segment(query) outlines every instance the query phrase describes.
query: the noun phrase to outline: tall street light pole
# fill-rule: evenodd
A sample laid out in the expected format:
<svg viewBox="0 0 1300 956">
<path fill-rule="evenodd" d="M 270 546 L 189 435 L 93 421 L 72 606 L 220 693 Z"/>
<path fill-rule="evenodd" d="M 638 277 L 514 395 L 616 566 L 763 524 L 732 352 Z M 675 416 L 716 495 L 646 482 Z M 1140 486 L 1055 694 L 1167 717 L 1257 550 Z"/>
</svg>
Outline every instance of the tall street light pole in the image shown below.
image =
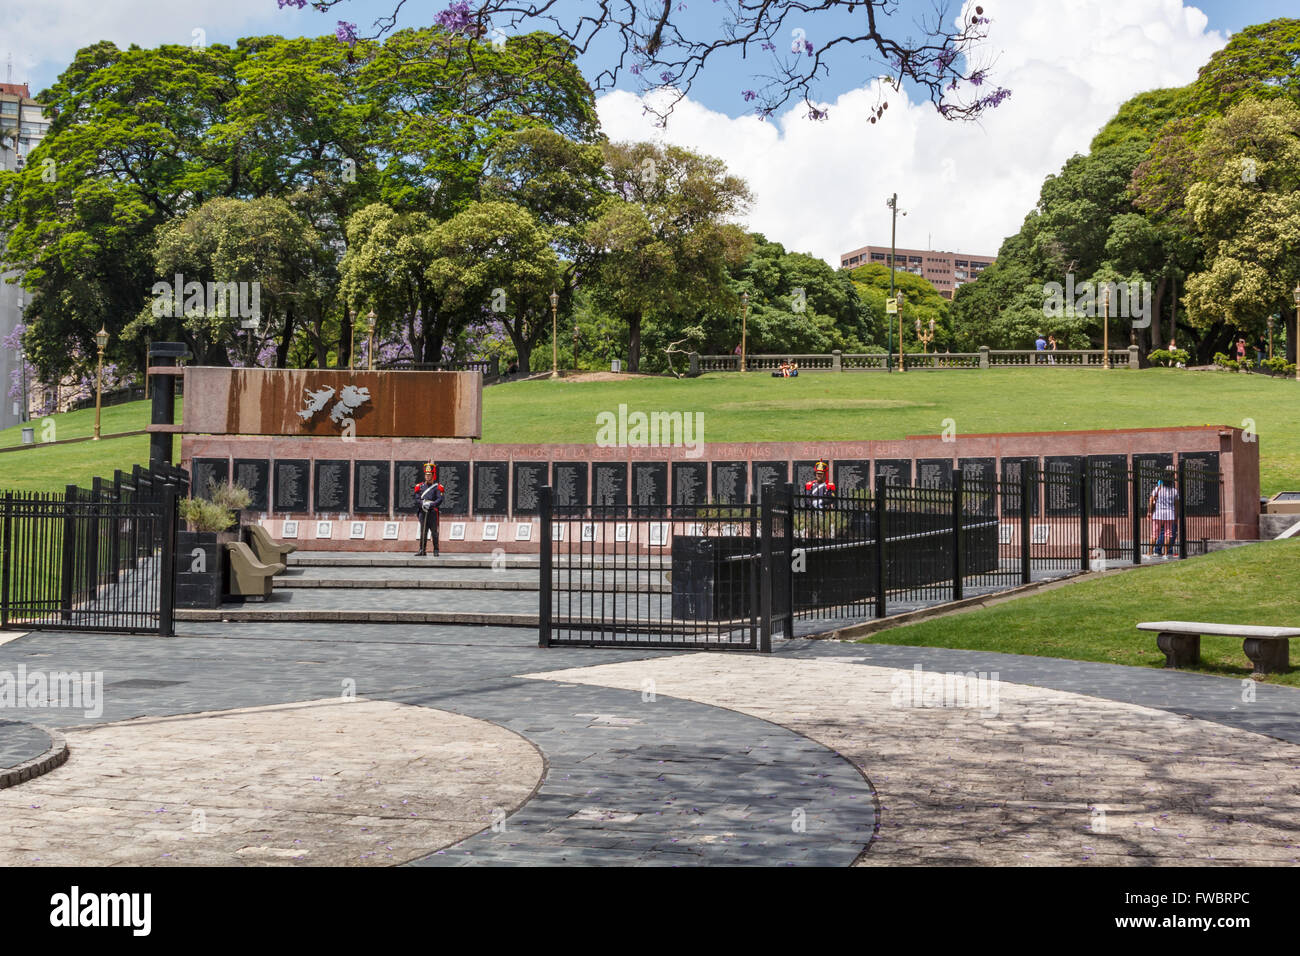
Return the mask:
<svg viewBox="0 0 1300 956">
<path fill-rule="evenodd" d="M 368 342 L 368 370 L 374 370 L 374 353 L 373 346 L 376 323 L 376 315 L 372 307 L 367 316 Z"/>
<path fill-rule="evenodd" d="M 95 338 L 98 349 L 98 357 L 96 387 L 96 412 L 93 433 L 93 440 L 100 441 L 101 429 L 102 382 L 103 361 L 104 351 L 110 337 L 102 323 L 100 331 L 96 333 Z"/>
<path fill-rule="evenodd" d="M 1296 320 L 1292 328 L 1300 334 L 1300 281 L 1298 281 L 1293 293 L 1296 311 Z M 1296 378 L 1300 382 L 1300 351 L 1297 351 L 1295 344 L 1288 341 L 1288 351 L 1296 351 L 1298 356 Z"/>
<path fill-rule="evenodd" d="M 29 398 L 26 377 L 26 360 L 25 351 L 20 345 L 19 356 L 20 360 L 21 400 L 20 422 L 29 422 Z M 17 299 L 16 304 L 20 314 L 19 319 L 20 325 L 23 321 L 24 300 L 20 294 Z"/>
<path fill-rule="evenodd" d="M 1110 370 L 1109 341 L 1108 333 L 1109 327 L 1109 285 L 1104 289 L 1103 316 L 1103 369 Z"/>
<path fill-rule="evenodd" d="M 742 308 L 742 333 L 741 354 L 740 371 L 743 372 L 747 370 L 747 315 L 749 299 L 749 293 L 746 291 L 741 294 Z"/>
<path fill-rule="evenodd" d="M 904 372 L 904 352 L 903 343 L 904 339 L 903 326 L 903 305 L 905 300 L 905 296 L 900 290 L 897 294 L 896 307 L 897 305 L 899 332 L 899 349 L 898 370 Z"/>
<path fill-rule="evenodd" d="M 552 337 L 553 345 L 553 365 L 551 378 L 558 378 L 558 337 L 557 310 L 559 298 L 558 293 L 553 290 L 549 298 L 552 313 L 553 323 L 553 333 Z"/>
<path fill-rule="evenodd" d="M 895 298 L 896 239 L 896 225 L 898 213 L 897 200 L 897 195 L 895 191 L 886 203 L 891 210 L 891 243 L 890 266 L 890 299 Z M 886 319 L 887 337 L 887 352 L 886 371 L 890 369 L 891 363 L 889 359 L 892 352 L 892 325 Z M 900 354 L 902 349 L 901 310 L 899 308 L 900 326 Z M 902 368 L 900 355 L 900 370 Z"/>
</svg>

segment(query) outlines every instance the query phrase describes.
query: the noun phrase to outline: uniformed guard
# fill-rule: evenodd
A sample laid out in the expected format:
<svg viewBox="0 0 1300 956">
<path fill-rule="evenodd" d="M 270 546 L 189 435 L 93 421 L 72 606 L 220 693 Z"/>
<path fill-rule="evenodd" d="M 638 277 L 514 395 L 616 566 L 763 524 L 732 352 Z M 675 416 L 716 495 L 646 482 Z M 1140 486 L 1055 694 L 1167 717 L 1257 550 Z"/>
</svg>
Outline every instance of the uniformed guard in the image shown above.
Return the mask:
<svg viewBox="0 0 1300 956">
<path fill-rule="evenodd" d="M 427 535 L 431 532 L 433 539 L 433 553 L 435 557 L 439 555 L 439 538 L 440 508 L 444 498 L 445 489 L 437 480 L 436 464 L 429 462 L 424 465 L 424 480 L 413 487 L 420 524 L 420 543 L 416 556 L 425 556 Z"/>
<path fill-rule="evenodd" d="M 828 463 L 824 460 L 819 460 L 815 463 L 814 472 L 814 479 L 805 484 L 805 495 L 817 499 L 812 503 L 813 507 L 820 509 L 825 507 L 828 500 L 834 496 L 836 491 L 835 485 L 829 479 Z"/>
</svg>

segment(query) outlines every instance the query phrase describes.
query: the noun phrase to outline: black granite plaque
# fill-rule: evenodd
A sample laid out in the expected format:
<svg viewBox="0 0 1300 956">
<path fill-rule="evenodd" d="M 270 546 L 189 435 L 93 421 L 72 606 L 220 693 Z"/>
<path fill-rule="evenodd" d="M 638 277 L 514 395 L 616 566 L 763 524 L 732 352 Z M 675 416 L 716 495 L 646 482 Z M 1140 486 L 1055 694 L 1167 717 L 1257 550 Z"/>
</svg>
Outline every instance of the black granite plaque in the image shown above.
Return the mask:
<svg viewBox="0 0 1300 956">
<path fill-rule="evenodd" d="M 668 502 L 668 461 L 657 461 L 655 462 L 635 462 L 631 463 L 632 489 L 632 503 L 650 510 L 639 512 L 662 515 Z"/>
<path fill-rule="evenodd" d="M 913 461 L 909 459 L 877 459 L 875 463 L 875 473 L 876 477 L 883 476 L 886 484 L 908 486 L 912 484 Z"/>
<path fill-rule="evenodd" d="M 712 502 L 718 504 L 739 504 L 747 502 L 748 488 L 747 477 L 748 463 L 737 461 L 712 461 Z"/>
<path fill-rule="evenodd" d="M 395 512 L 400 515 L 414 513 L 416 509 L 416 502 L 414 492 L 414 487 L 423 481 L 423 462 L 417 461 L 399 461 L 394 463 L 395 478 L 394 505 Z"/>
<path fill-rule="evenodd" d="M 554 506 L 557 511 L 573 512 L 585 509 L 587 501 L 589 466 L 588 462 L 557 461 L 552 464 L 554 495 Z"/>
<path fill-rule="evenodd" d="M 952 477 L 953 465 L 951 459 L 916 459 L 916 485 L 923 488 L 948 489 L 952 488 Z"/>
<path fill-rule="evenodd" d="M 592 466 L 592 507 L 622 507 L 628 503 L 628 483 L 626 462 L 595 462 Z"/>
<path fill-rule="evenodd" d="M 217 486 L 228 484 L 230 463 L 228 458 L 194 458 L 191 464 L 191 496 L 206 498 L 209 493 L 209 483 L 214 481 Z"/>
<path fill-rule="evenodd" d="M 1128 460 L 1126 455 L 1092 455 L 1087 458 L 1091 514 L 1101 517 L 1125 516 L 1129 514 Z"/>
<path fill-rule="evenodd" d="M 514 461 L 513 466 L 512 507 L 512 515 L 525 516 L 537 515 L 539 509 L 539 489 L 546 485 L 549 477 L 549 467 L 546 461 Z"/>
<path fill-rule="evenodd" d="M 1145 453 L 1132 455 L 1132 467 L 1139 483 L 1139 503 L 1140 513 L 1145 516 L 1149 513 L 1148 507 L 1150 496 L 1158 481 L 1164 478 L 1168 470 L 1173 468 L 1174 458 L 1172 453 Z"/>
<path fill-rule="evenodd" d="M 788 482 L 789 469 L 788 463 L 784 461 L 753 461 L 752 466 L 752 484 L 758 494 L 761 494 L 761 489 L 768 484 L 775 484 L 779 488 Z"/>
<path fill-rule="evenodd" d="M 1080 488 L 1080 479 L 1083 472 L 1084 460 L 1083 456 L 1045 456 L 1044 461 L 1045 509 L 1047 516 L 1079 515 L 1081 504 L 1079 492 Z"/>
<path fill-rule="evenodd" d="M 833 478 L 838 496 L 845 497 L 864 494 L 870 491 L 870 460 L 839 460 L 834 461 Z"/>
<path fill-rule="evenodd" d="M 1179 453 L 1183 468 L 1184 486 L 1184 513 L 1188 516 L 1216 516 L 1221 513 L 1219 459 L 1219 452 Z"/>
<path fill-rule="evenodd" d="M 274 477 L 273 488 L 274 510 L 278 512 L 307 512 L 309 505 L 309 491 L 311 467 L 309 460 L 276 460 L 273 467 Z"/>
<path fill-rule="evenodd" d="M 470 494 L 470 464 L 465 461 L 435 461 L 437 469 L 437 479 L 444 488 L 444 501 L 440 512 L 442 516 L 464 516 L 469 514 Z"/>
<path fill-rule="evenodd" d="M 794 465 L 794 477 L 793 481 L 797 495 L 804 492 L 808 483 L 814 480 L 816 460 L 795 460 Z"/>
<path fill-rule="evenodd" d="M 233 479 L 234 483 L 247 489 L 250 493 L 249 510 L 267 512 L 269 505 L 270 479 L 270 461 L 266 459 L 235 459 L 233 465 Z"/>
<path fill-rule="evenodd" d="M 354 463 L 354 501 L 353 512 L 360 514 L 387 514 L 389 510 L 391 475 L 391 461 L 359 460 Z"/>
<path fill-rule="evenodd" d="M 478 515 L 507 515 L 509 501 L 508 497 L 509 465 L 506 461 L 476 461 L 473 465 L 473 514 Z"/>
<path fill-rule="evenodd" d="M 349 461 L 333 460 L 315 460 L 314 465 L 314 474 L 313 509 L 315 513 L 330 512 L 344 513 L 349 511 L 351 470 Z"/>
<path fill-rule="evenodd" d="M 1039 462 L 1037 457 L 1003 457 L 1001 461 L 1002 503 L 1002 516 L 1006 518 L 1018 518 L 1021 514 L 1021 495 L 1022 483 L 1027 473 L 1030 481 L 1030 515 L 1036 517 L 1040 514 L 1040 504 L 1038 490 Z"/>
<path fill-rule="evenodd" d="M 701 461 L 673 461 L 672 466 L 673 500 L 674 505 L 704 505 L 707 500 L 707 464 Z"/>
<path fill-rule="evenodd" d="M 965 503 L 963 507 L 965 513 L 985 517 L 996 516 L 998 495 L 996 459 L 991 457 L 960 458 L 957 465 L 962 474 Z"/>
</svg>

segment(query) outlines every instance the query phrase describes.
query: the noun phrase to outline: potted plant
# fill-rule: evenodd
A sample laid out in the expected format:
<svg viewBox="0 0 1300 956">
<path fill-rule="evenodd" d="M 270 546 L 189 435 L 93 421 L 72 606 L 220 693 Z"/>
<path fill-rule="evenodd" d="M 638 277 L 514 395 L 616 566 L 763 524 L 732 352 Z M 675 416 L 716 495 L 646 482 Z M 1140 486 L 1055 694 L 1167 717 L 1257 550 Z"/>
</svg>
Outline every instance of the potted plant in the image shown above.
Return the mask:
<svg viewBox="0 0 1300 956">
<path fill-rule="evenodd" d="M 215 608 L 220 605 L 223 593 L 225 543 L 239 541 L 239 530 L 229 530 L 236 522 L 235 511 L 246 507 L 250 499 L 249 491 L 237 485 L 219 485 L 210 480 L 206 497 L 189 498 L 180 503 L 179 514 L 188 529 L 178 533 L 176 557 L 177 566 L 176 606 L 190 608 Z"/>
</svg>

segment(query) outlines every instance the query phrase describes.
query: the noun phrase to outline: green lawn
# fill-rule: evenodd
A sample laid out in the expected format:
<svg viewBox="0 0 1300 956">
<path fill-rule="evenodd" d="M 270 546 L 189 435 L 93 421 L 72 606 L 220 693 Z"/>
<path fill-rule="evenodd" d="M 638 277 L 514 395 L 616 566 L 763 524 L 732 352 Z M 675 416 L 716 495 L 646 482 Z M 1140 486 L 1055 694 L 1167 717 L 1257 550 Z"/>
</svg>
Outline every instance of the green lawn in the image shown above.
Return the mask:
<svg viewBox="0 0 1300 956">
<path fill-rule="evenodd" d="M 878 632 L 859 643 L 957 648 L 1161 668 L 1165 658 L 1156 646 L 1156 634 L 1135 630 L 1138 621 L 1182 620 L 1300 627 L 1300 540 L 1270 541 L 1195 558 L 1115 573 L 1012 600 L 1002 604 Z M 1240 638 L 1201 637 L 1202 672 L 1244 678 L 1252 672 Z M 1288 674 L 1269 676 L 1268 682 L 1300 686 L 1300 647 L 1291 650 L 1292 669 Z"/>
<path fill-rule="evenodd" d="M 27 425 L 34 428 L 36 441 L 61 440 L 92 436 L 95 413 L 94 407 L 31 421 Z M 146 429 L 151 416 L 151 403 L 147 401 L 136 401 L 103 408 L 101 412 L 101 434 L 105 435 Z M 0 447 L 12 446 L 21 444 L 21 426 L 0 430 Z M 181 420 L 181 400 L 177 399 L 175 407 L 176 422 Z"/>
<path fill-rule="evenodd" d="M 1300 383 L 1258 375 L 1159 369 L 1141 371 L 1055 368 L 883 373 L 809 373 L 796 379 L 773 379 L 766 373 L 706 375 L 696 379 L 649 377 L 612 381 L 541 380 L 493 386 L 483 393 L 483 440 L 488 443 L 541 442 L 591 443 L 597 439 L 597 414 L 616 411 L 621 402 L 631 411 L 702 412 L 704 441 L 865 440 L 940 433 L 951 418 L 958 434 L 1219 424 L 1239 426 L 1252 420 L 1260 441 L 1262 490 L 1266 495 L 1300 485 Z M 0 487 L 56 488 L 147 459 L 147 442 L 142 438 L 65 447 L 68 458 L 40 458 L 56 449 L 41 449 L 0 455 Z M 103 409 L 103 433 L 144 428 L 150 415 L 147 401 Z M 59 439 L 89 434 L 95 412 L 91 409 L 53 417 Z M 0 447 L 20 442 L 18 428 L 0 431 Z"/>
<path fill-rule="evenodd" d="M 1260 441 L 1262 491 L 1267 494 L 1300 484 L 1300 382 L 1255 375 L 1164 369 L 1116 370 L 1054 368 L 882 373 L 810 373 L 795 379 L 772 379 L 768 373 L 706 375 L 696 379 L 643 378 L 609 382 L 530 381 L 495 386 L 484 391 L 484 442 L 595 442 L 597 414 L 627 403 L 630 411 L 702 411 L 705 441 L 868 440 L 941 433 L 945 419 L 953 419 L 958 433 L 1013 432 L 1217 424 L 1240 426 L 1251 418 Z"/>
<path fill-rule="evenodd" d="M 129 472 L 134 464 L 147 465 L 149 458 L 150 436 L 140 435 L 130 437 L 61 445 L 36 446 L 17 452 L 0 453 L 0 491 L 63 491 L 67 483 L 89 488 L 94 476 L 111 479 L 115 468 Z M 178 450 L 180 441 L 173 439 Z"/>
</svg>

